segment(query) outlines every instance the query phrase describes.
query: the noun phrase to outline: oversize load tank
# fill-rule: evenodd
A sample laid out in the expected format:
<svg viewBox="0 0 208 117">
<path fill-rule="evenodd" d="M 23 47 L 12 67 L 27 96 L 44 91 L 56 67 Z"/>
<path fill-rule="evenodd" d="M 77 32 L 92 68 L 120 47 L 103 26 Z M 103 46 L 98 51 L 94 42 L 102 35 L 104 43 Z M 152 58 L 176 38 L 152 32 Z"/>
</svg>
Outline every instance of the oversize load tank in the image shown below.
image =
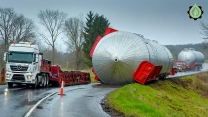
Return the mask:
<svg viewBox="0 0 208 117">
<path fill-rule="evenodd" d="M 119 31 L 117 31 L 109 34 L 103 37 L 99 42 L 95 48 L 92 58 L 93 67 L 95 71 L 96 74 L 103 83 L 108 84 L 125 84 L 135 82 L 133 78 L 133 75 L 135 71 L 142 61 L 148 61 L 152 63 L 157 66 L 162 66 L 162 71 L 161 69 L 160 75 L 165 75 L 171 71 L 173 64 L 173 60 L 172 56 L 170 52 L 166 47 L 159 44 L 155 41 L 153 41 L 146 39 L 139 35 L 127 32 Z"/>
<path fill-rule="evenodd" d="M 197 51 L 196 51 L 192 48 L 187 49 L 189 48 L 187 48 L 183 48 L 185 49 L 181 51 L 178 56 L 178 61 L 182 61 L 185 62 L 186 65 L 190 66 L 194 65 L 197 66 L 201 66 L 204 62 L 204 56 L 201 52 Z"/>
</svg>

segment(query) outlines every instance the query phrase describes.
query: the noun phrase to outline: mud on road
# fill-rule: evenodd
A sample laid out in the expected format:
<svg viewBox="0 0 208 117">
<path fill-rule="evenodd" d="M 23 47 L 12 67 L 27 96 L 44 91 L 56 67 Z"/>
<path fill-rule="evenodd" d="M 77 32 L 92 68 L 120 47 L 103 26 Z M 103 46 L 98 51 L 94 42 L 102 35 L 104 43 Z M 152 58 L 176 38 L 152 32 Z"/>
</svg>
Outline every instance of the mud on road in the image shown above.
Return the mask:
<svg viewBox="0 0 208 117">
<path fill-rule="evenodd" d="M 104 98 L 103 100 L 102 98 L 101 105 L 102 109 L 107 113 L 113 117 L 125 117 L 125 115 L 123 113 L 116 110 L 110 107 L 108 103 L 107 96 L 108 96 L 107 94 Z"/>
</svg>

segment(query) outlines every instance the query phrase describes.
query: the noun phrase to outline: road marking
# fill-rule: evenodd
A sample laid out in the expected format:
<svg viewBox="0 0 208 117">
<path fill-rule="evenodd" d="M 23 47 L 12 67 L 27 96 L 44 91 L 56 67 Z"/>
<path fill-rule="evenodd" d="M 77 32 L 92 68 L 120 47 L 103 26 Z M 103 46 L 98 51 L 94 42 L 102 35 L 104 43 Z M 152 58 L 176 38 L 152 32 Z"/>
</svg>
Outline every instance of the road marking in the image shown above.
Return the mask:
<svg viewBox="0 0 208 117">
<path fill-rule="evenodd" d="M 39 104 L 49 97 L 59 92 L 55 92 L 51 94 L 50 94 L 39 101 L 30 109 L 24 117 L 29 117 L 31 114 Z"/>
</svg>

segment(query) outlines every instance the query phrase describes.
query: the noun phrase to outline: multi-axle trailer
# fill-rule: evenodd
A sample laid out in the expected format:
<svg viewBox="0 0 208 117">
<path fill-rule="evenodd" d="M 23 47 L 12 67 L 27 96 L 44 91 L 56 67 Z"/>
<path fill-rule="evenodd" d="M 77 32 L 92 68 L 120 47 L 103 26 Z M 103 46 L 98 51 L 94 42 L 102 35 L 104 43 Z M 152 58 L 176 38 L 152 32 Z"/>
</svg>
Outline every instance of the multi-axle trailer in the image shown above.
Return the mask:
<svg viewBox="0 0 208 117">
<path fill-rule="evenodd" d="M 51 84 L 61 85 L 61 84 L 63 80 L 65 85 L 72 85 L 77 84 L 90 83 L 90 74 L 85 72 L 75 71 L 65 71 L 64 73 L 59 65 L 51 65 L 51 61 L 43 58 L 43 54 L 39 52 L 39 47 L 36 45 L 34 45 L 30 42 L 21 42 L 19 43 L 14 43 L 10 45 L 8 52 L 5 52 L 4 56 L 4 60 L 6 63 L 6 68 L 5 79 L 8 84 L 9 87 L 12 87 L 14 83 L 15 84 L 26 84 L 26 87 L 32 86 L 33 87 L 46 87 L 50 85 Z"/>
</svg>

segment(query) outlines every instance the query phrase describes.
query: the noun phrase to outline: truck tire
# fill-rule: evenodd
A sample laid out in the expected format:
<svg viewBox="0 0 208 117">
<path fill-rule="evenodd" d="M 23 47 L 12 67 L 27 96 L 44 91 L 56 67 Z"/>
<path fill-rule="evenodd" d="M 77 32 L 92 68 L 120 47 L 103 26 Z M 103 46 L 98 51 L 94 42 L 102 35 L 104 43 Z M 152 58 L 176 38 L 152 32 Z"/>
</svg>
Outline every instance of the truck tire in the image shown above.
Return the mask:
<svg viewBox="0 0 208 117">
<path fill-rule="evenodd" d="M 41 77 L 41 85 L 40 83 L 41 87 L 44 87 L 42 88 L 46 87 L 46 78 L 45 74 L 42 74 Z"/>
<path fill-rule="evenodd" d="M 13 83 L 10 83 L 9 81 L 8 86 L 9 88 L 13 87 Z"/>
<path fill-rule="evenodd" d="M 49 85 L 49 77 L 50 76 L 46 75 L 46 87 L 50 86 Z"/>
<path fill-rule="evenodd" d="M 34 83 L 32 86 L 34 88 L 38 88 L 39 86 L 38 79 L 36 75 L 35 85 Z"/>
<path fill-rule="evenodd" d="M 44 80 L 43 87 L 47 87 L 47 74 L 44 74 Z"/>
<path fill-rule="evenodd" d="M 160 76 L 159 75 L 159 80 L 165 80 L 168 75 L 169 74 L 164 74 Z"/>
</svg>

